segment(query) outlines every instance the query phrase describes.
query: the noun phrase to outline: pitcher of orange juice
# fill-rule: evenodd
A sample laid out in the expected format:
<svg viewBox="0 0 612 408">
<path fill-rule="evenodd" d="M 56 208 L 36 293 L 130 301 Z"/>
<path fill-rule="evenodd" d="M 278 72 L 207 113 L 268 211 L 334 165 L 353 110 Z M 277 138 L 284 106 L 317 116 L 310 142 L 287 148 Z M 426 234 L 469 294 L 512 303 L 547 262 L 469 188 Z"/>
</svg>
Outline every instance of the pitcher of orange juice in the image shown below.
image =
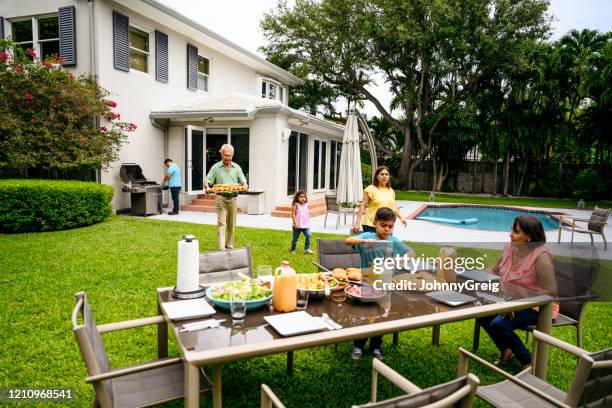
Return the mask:
<svg viewBox="0 0 612 408">
<path fill-rule="evenodd" d="M 290 266 L 288 261 L 283 261 L 280 267 L 276 268 L 274 276 L 273 292 L 272 303 L 275 310 L 282 312 L 290 312 L 296 310 L 297 298 L 297 280 L 296 271 L 292 268 Z"/>
</svg>

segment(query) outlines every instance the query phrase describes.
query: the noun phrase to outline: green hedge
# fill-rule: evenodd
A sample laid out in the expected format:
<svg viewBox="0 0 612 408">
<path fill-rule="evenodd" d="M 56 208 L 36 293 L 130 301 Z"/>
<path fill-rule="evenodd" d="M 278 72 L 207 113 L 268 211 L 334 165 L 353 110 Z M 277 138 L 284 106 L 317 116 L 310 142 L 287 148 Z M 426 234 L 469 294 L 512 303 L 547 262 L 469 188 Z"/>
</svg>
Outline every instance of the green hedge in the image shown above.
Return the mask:
<svg viewBox="0 0 612 408">
<path fill-rule="evenodd" d="M 88 182 L 56 180 L 31 180 L 0 180 L 0 232 L 7 233 L 32 232 L 62 230 L 80 227 L 100 222 L 110 215 L 112 210 L 111 202 L 113 195 L 113 190 L 111 186 Z"/>
</svg>

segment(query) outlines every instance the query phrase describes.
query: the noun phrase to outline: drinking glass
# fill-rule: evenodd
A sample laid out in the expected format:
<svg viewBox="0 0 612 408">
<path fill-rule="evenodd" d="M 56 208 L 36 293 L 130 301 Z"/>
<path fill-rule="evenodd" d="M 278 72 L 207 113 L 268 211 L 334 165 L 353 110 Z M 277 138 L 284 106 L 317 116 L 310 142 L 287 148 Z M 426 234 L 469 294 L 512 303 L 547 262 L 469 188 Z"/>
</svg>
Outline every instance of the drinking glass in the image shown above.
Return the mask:
<svg viewBox="0 0 612 408">
<path fill-rule="evenodd" d="M 230 295 L 230 309 L 232 320 L 234 325 L 243 325 L 246 313 L 246 301 L 241 297 L 238 294 L 232 293 Z"/>
<path fill-rule="evenodd" d="M 307 308 L 309 295 L 309 291 L 305 289 L 297 289 L 297 304 L 296 309 L 299 310 L 306 310 Z"/>
<path fill-rule="evenodd" d="M 259 265 L 257 268 L 257 278 L 260 279 L 266 280 L 272 276 L 272 266 L 268 265 Z"/>
</svg>

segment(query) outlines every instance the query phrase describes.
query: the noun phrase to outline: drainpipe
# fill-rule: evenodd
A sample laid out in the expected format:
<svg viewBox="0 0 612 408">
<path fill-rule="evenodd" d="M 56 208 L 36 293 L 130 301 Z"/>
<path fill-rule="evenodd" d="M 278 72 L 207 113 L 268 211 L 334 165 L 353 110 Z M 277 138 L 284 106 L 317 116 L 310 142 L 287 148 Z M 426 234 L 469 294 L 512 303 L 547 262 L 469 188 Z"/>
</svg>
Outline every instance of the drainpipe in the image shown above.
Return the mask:
<svg viewBox="0 0 612 408">
<path fill-rule="evenodd" d="M 96 48 L 95 25 L 94 10 L 94 0 L 88 0 L 89 22 L 89 38 L 90 60 L 90 72 L 97 82 L 98 76 L 98 71 L 96 53 L 97 49 Z"/>
<path fill-rule="evenodd" d="M 98 78 L 98 71 L 97 66 L 96 51 L 95 28 L 94 7 L 93 0 L 88 0 L 89 33 L 89 39 L 90 73 L 93 77 L 97 84 Z M 96 171 L 96 182 L 101 184 L 101 170 L 99 167 Z M 97 119 L 94 114 L 94 123 L 97 123 Z"/>
</svg>

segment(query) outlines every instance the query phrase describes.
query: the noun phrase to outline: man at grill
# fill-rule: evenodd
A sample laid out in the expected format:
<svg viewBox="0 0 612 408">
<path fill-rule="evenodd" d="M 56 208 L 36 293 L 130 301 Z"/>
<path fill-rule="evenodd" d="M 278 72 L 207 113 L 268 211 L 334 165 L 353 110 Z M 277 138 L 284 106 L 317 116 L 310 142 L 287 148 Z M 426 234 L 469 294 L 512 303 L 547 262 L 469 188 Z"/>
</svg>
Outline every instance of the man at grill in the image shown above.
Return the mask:
<svg viewBox="0 0 612 408">
<path fill-rule="evenodd" d="M 177 215 L 179 212 L 179 194 L 181 190 L 182 185 L 181 180 L 181 174 L 178 165 L 168 158 L 163 162 L 166 167 L 166 173 L 163 180 L 162 184 L 166 182 L 170 190 L 173 203 L 173 210 L 168 215 Z"/>
<path fill-rule="evenodd" d="M 234 149 L 232 145 L 228 144 L 224 144 L 220 150 L 222 161 L 218 162 L 211 167 L 204 182 L 204 190 L 209 191 L 211 185 L 224 184 L 241 184 L 244 190 L 248 189 L 247 181 L 241 168 L 237 163 L 232 162 L 234 154 Z M 217 192 L 215 199 L 215 208 L 218 218 L 218 239 L 219 249 L 229 249 L 233 248 L 234 242 L 234 234 L 236 219 L 236 198 L 239 193 L 233 192 Z"/>
</svg>

